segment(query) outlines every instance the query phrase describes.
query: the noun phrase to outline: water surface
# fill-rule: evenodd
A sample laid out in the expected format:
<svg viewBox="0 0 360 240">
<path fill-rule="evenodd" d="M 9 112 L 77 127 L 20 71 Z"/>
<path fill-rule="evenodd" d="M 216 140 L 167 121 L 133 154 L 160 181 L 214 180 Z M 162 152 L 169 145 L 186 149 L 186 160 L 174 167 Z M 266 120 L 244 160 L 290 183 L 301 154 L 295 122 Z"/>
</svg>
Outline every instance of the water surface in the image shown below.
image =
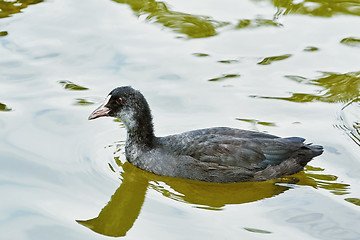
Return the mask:
<svg viewBox="0 0 360 240">
<path fill-rule="evenodd" d="M 268 1 L 161 1 L 80 0 L 24 1 L 0 1 L 0 170 L 1 210 L 0 225 L 1 239 L 106 239 L 110 236 L 133 239 L 359 239 L 360 205 L 360 136 L 359 73 L 360 5 L 358 1 Z M 300 136 L 325 147 L 324 154 L 310 162 L 305 171 L 292 176 L 261 183 L 214 184 L 157 176 L 138 169 L 126 162 L 123 152 L 126 133 L 121 122 L 105 119 L 88 122 L 87 117 L 115 86 L 130 85 L 142 91 L 151 105 L 157 135 L 165 135 L 205 127 L 226 126 L 266 132 L 281 136 Z"/>
</svg>

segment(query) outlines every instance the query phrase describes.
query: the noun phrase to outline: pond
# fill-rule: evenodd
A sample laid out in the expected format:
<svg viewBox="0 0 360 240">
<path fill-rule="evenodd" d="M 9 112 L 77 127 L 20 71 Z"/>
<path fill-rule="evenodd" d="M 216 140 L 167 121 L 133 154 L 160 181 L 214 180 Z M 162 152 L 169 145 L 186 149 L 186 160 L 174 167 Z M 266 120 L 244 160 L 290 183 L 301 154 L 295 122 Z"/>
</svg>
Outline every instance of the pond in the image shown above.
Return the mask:
<svg viewBox="0 0 360 240">
<path fill-rule="evenodd" d="M 108 239 L 115 236 L 131 239 L 360 239 L 360 66 L 360 4 L 358 0 L 270 0 L 222 1 L 86 0 L 0 0 L 0 190 L 0 239 Z M 130 85 L 144 93 L 152 110 L 156 134 L 162 136 L 205 127 L 226 126 L 269 133 L 285 137 L 298 136 L 325 147 L 324 153 L 309 163 L 304 172 L 279 179 L 257 183 L 213 184 L 158 176 L 139 170 L 126 161 L 124 154 L 125 129 L 122 123 L 109 118 L 88 121 L 87 117 L 115 86 Z"/>
</svg>

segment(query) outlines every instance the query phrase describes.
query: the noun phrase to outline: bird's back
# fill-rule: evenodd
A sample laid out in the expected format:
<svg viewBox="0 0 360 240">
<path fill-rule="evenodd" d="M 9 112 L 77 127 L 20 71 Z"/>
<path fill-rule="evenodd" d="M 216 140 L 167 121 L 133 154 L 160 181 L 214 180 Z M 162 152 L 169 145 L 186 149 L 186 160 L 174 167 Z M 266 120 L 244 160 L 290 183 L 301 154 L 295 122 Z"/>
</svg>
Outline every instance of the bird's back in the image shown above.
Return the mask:
<svg viewBox="0 0 360 240">
<path fill-rule="evenodd" d="M 323 151 L 322 147 L 318 145 L 305 144 L 303 138 L 296 137 L 282 138 L 263 133 L 230 128 L 215 128 L 196 130 L 166 137 L 158 138 L 158 147 L 165 150 L 169 159 L 170 156 L 176 163 L 176 176 L 180 177 L 206 181 L 223 182 L 254 181 L 261 181 L 295 173 L 301 171 L 306 164 L 314 157 L 320 155 Z"/>
</svg>

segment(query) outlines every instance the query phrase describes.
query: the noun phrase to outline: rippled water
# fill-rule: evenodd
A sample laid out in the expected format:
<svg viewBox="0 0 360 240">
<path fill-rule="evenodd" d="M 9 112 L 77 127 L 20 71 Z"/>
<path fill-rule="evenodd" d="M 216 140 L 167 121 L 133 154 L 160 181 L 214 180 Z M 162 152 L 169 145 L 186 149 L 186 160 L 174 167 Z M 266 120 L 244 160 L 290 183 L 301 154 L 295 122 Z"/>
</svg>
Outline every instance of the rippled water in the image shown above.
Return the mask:
<svg viewBox="0 0 360 240">
<path fill-rule="evenodd" d="M 106 239 L 110 236 L 133 239 L 360 239 L 360 155 L 360 68 L 360 3 L 356 1 L 289 1 L 285 0 L 211 1 L 140 1 L 100 0 L 0 1 L 0 190 L 0 239 Z M 282 136 L 301 136 L 326 148 L 324 154 L 310 162 L 305 171 L 292 176 L 261 183 L 215 184 L 156 176 L 133 167 L 124 158 L 125 129 L 120 122 L 105 118 L 90 122 L 86 118 L 112 88 L 128 84 L 142 91 L 151 105 L 157 135 L 165 135 L 198 128 L 224 126 L 255 130 Z"/>
</svg>

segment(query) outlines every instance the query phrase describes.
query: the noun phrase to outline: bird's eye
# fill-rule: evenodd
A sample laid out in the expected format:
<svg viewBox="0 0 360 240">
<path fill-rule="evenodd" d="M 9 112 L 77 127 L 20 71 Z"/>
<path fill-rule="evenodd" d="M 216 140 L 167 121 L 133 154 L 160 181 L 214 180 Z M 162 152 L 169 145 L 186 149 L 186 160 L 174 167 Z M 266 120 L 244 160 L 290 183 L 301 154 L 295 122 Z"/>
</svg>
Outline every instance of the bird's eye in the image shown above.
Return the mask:
<svg viewBox="0 0 360 240">
<path fill-rule="evenodd" d="M 118 104 L 122 104 L 123 101 L 122 98 L 117 98 L 117 100 L 116 100 Z"/>
</svg>

